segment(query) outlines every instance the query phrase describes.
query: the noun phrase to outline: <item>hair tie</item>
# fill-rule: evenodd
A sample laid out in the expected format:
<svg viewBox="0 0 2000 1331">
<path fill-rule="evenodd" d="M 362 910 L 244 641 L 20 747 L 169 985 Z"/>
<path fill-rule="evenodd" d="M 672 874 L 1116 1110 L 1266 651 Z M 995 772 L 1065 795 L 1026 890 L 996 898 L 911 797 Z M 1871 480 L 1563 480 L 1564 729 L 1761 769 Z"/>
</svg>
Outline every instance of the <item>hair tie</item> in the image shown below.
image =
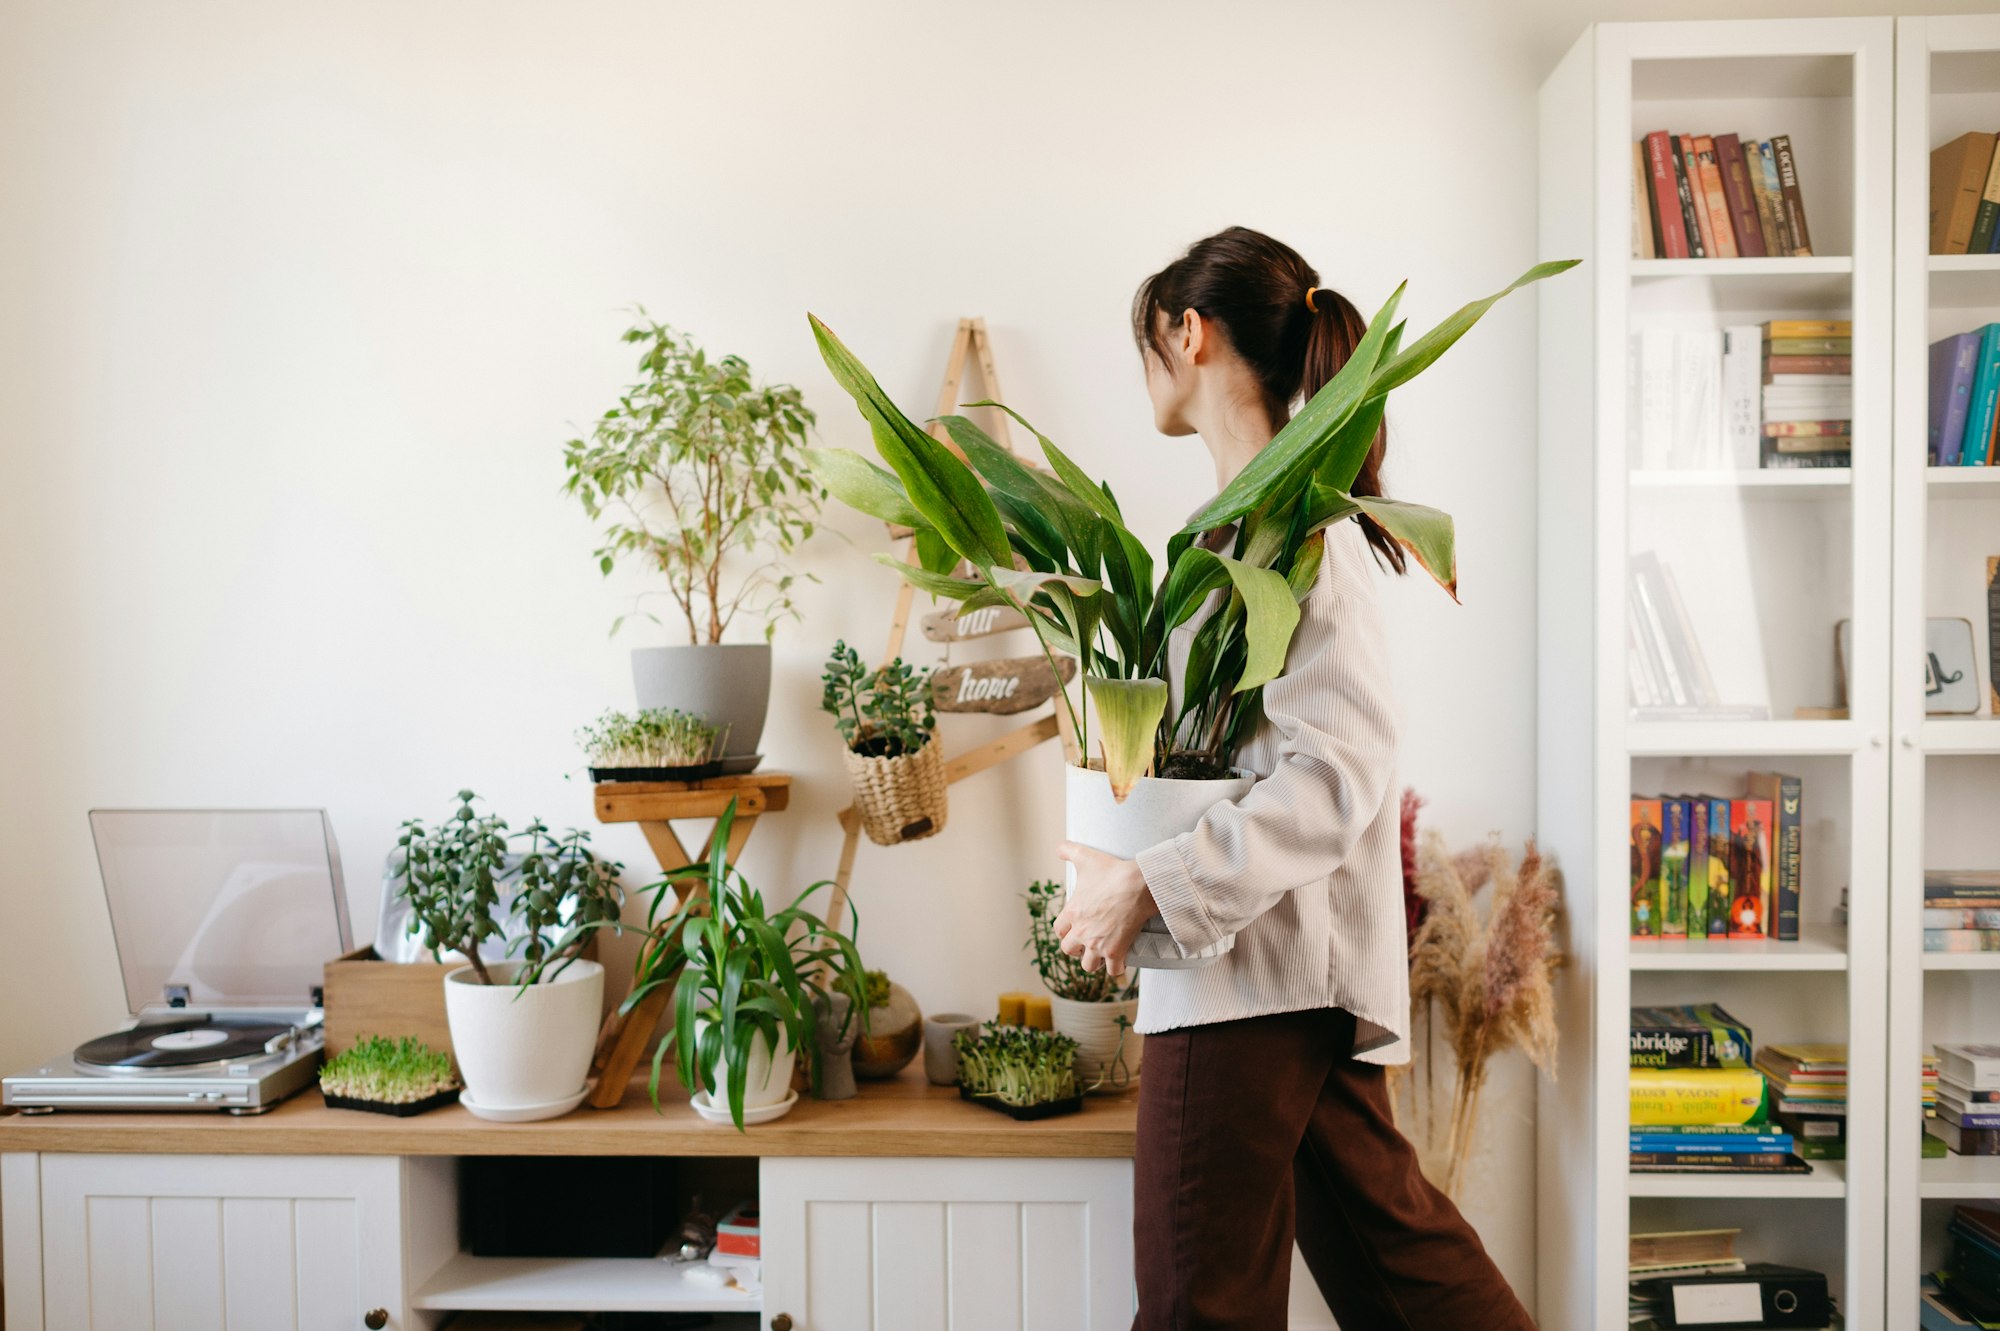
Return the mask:
<svg viewBox="0 0 2000 1331">
<path fill-rule="evenodd" d="M 1314 299 L 1315 293 L 1321 289 L 1316 287 L 1309 287 L 1305 296 L 1305 302 L 1309 312 L 1317 314 L 1317 308 Z"/>
</svg>

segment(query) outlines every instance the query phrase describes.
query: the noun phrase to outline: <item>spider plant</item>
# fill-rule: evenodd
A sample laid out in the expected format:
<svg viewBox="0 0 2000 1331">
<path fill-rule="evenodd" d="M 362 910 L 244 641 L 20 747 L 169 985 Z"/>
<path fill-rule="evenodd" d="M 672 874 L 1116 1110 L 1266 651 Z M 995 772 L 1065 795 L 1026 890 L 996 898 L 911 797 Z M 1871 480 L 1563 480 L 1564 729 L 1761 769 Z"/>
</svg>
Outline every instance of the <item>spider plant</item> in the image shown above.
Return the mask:
<svg viewBox="0 0 2000 1331">
<path fill-rule="evenodd" d="M 1573 260 L 1536 265 L 1503 290 L 1465 305 L 1407 346 L 1396 313 L 1404 291 L 1400 285 L 1378 312 L 1348 362 L 1168 544 L 1165 577 L 1155 582 L 1153 557 L 1126 525 L 1111 487 L 1091 480 L 1066 453 L 1014 411 L 992 402 L 1037 436 L 1048 470 L 1025 465 L 962 415 L 941 418 L 955 449 L 931 437 L 897 407 L 865 367 L 818 317 L 809 316 L 823 359 L 868 422 L 887 470 L 850 451 L 812 450 L 810 463 L 829 492 L 852 508 L 915 532 L 912 563 L 877 555 L 922 590 L 974 607 L 1008 605 L 1027 616 L 1046 652 L 1077 656 L 1097 716 L 1099 753 L 1115 794 L 1122 800 L 1143 774 L 1220 775 L 1255 721 L 1257 692 L 1283 670 L 1288 645 L 1323 556 L 1323 531 L 1342 518 L 1366 519 L 1386 530 L 1456 599 L 1456 561 L 1452 519 L 1432 507 L 1349 492 L 1381 425 L 1388 394 L 1428 368 L 1506 294 L 1575 265 Z M 1201 622 L 1192 640 L 1178 712 L 1168 716 L 1167 652 L 1171 631 L 1192 620 L 1215 593 L 1225 594 L 1221 607 Z M 1065 692 L 1063 699 L 1087 756 L 1089 728 Z"/>
<path fill-rule="evenodd" d="M 762 895 L 724 858 L 737 807 L 733 799 L 718 821 L 707 861 L 672 871 L 653 887 L 648 916 L 649 936 L 637 960 L 633 987 L 622 1007 L 628 1014 L 660 987 L 672 987 L 674 1021 L 653 1057 L 648 1089 L 657 1109 L 664 1058 L 672 1050 L 684 1088 L 726 1100 L 736 1128 L 743 1130 L 743 1099 L 754 1042 L 761 1037 L 774 1057 L 782 1035 L 807 1065 L 813 1087 L 819 1085 L 816 1000 L 835 990 L 851 998 L 848 1021 L 865 1012 L 867 995 L 862 964 L 853 942 L 804 907 L 807 899 L 831 883 L 814 883 L 782 910 L 770 911 Z M 691 883 L 662 922 L 659 917 L 672 892 Z M 723 1068 L 723 1084 L 716 1085 L 717 1065 Z"/>
</svg>

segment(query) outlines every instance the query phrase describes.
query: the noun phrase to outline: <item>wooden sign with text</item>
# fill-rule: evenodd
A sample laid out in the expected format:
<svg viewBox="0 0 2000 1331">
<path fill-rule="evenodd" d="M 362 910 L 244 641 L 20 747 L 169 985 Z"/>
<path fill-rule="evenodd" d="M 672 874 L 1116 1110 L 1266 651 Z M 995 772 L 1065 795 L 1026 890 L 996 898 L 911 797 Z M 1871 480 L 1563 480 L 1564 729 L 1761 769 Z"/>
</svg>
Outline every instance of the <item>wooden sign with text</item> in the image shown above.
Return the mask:
<svg viewBox="0 0 2000 1331">
<path fill-rule="evenodd" d="M 1037 656 L 988 661 L 936 670 L 931 677 L 933 704 L 939 712 L 1009 714 L 1025 711 L 1053 699 L 1060 685 L 1046 658 Z M 1057 656 L 1063 682 L 1074 678 L 1077 663 L 1068 656 Z"/>
<path fill-rule="evenodd" d="M 1028 621 L 1024 615 L 1009 606 L 988 606 L 965 611 L 944 610 L 925 615 L 921 622 L 921 632 L 930 641 L 946 643 L 982 637 L 1027 627 Z"/>
</svg>

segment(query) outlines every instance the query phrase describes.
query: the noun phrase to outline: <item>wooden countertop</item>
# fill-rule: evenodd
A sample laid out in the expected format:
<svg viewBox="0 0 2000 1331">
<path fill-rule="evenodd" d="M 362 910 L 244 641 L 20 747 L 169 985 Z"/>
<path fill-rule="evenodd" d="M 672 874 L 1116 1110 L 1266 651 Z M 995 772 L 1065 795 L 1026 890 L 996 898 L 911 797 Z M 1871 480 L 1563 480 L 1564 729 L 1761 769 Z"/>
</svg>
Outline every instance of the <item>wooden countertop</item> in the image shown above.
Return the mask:
<svg viewBox="0 0 2000 1331">
<path fill-rule="evenodd" d="M 618 1109 L 579 1109 L 560 1119 L 524 1125 L 481 1121 L 456 1105 L 406 1119 L 326 1107 L 316 1089 L 309 1089 L 262 1116 L 168 1112 L 18 1114 L 0 1117 L 0 1152 L 292 1155 L 568 1155 L 591 1156 L 1130 1157 L 1135 1144 L 1137 1093 L 1090 1096 L 1082 1112 L 1026 1124 L 960 1099 L 955 1088 L 929 1086 L 918 1062 L 893 1081 L 864 1083 L 857 1098 L 830 1103 L 804 1097 L 786 1117 L 739 1133 L 729 1125 L 711 1125 L 697 1117 L 677 1087 L 656 1114 L 640 1079 Z"/>
</svg>

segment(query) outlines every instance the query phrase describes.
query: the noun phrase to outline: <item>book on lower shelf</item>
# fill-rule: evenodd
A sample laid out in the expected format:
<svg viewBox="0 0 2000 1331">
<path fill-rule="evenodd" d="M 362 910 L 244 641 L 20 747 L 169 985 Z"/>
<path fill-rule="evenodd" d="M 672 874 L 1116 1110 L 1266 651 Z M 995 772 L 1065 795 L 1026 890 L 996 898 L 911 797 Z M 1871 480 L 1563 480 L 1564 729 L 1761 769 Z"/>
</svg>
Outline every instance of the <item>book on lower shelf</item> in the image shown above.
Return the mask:
<svg viewBox="0 0 2000 1331">
<path fill-rule="evenodd" d="M 1801 779 L 1781 773 L 1750 773 L 1745 780 L 1746 795 L 1683 794 L 1634 796 L 1629 807 L 1630 933 L 1633 938 L 1688 939 L 1763 939 L 1795 943 L 1800 933 L 1803 860 Z"/>
<path fill-rule="evenodd" d="M 1851 429 L 1853 414 L 1852 323 L 1846 320 L 1774 320 L 1763 324 L 1759 412 L 1761 436 L 1757 466 L 1771 470 L 1852 466 Z"/>
<path fill-rule="evenodd" d="M 2000 323 L 1988 323 L 1977 329 L 1947 336 L 1929 347 L 1927 396 L 1928 424 L 1926 439 L 1927 463 L 1932 466 L 1983 466 L 1995 463 L 1996 425 L 2000 425 Z"/>
</svg>

